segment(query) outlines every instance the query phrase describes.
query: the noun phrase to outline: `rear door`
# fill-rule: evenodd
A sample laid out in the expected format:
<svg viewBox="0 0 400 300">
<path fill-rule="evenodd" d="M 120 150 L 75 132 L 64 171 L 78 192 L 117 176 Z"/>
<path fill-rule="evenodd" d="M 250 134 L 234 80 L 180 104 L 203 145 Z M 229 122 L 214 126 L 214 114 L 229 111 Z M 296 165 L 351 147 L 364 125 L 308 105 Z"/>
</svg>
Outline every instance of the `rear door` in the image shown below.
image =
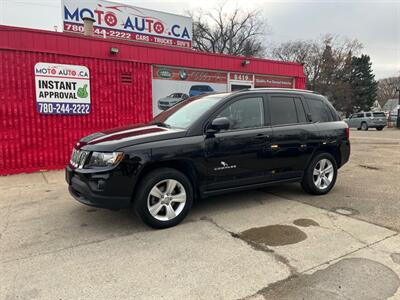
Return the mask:
<svg viewBox="0 0 400 300">
<path fill-rule="evenodd" d="M 271 124 L 273 133 L 271 142 L 272 164 L 273 172 L 275 180 L 299 177 L 301 176 L 313 151 L 312 135 L 315 135 L 315 126 L 307 120 L 302 97 L 298 95 L 285 93 L 286 94 L 269 94 L 268 99 Z"/>
<path fill-rule="evenodd" d="M 206 137 L 205 144 L 205 153 L 207 169 L 207 190 L 214 190 L 237 187 L 266 181 L 266 176 L 268 167 L 270 160 L 270 142 L 272 131 L 268 123 L 264 110 L 264 96 L 260 94 L 253 95 L 245 95 L 232 100 L 217 112 L 212 118 L 225 117 L 229 119 L 231 124 L 230 128 Z"/>
</svg>

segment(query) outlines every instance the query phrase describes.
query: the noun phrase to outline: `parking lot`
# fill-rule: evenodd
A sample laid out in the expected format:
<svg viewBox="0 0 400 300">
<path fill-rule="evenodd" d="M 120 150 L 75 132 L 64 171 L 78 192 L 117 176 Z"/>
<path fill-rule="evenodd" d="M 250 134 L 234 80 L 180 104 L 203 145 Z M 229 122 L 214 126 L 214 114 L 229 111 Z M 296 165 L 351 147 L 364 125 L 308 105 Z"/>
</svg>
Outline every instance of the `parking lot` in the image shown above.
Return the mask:
<svg viewBox="0 0 400 300">
<path fill-rule="evenodd" d="M 180 226 L 164 230 L 151 230 L 128 211 L 110 211 L 88 207 L 74 201 L 68 194 L 62 171 L 57 171 L 0 177 L 0 299 L 249 299 L 400 299 L 400 130 L 386 128 L 383 132 L 351 130 L 352 152 L 350 162 L 340 169 L 336 186 L 328 195 L 317 197 L 305 194 L 297 184 L 288 184 L 255 191 L 231 194 L 207 199 L 195 204 L 192 211 Z"/>
</svg>

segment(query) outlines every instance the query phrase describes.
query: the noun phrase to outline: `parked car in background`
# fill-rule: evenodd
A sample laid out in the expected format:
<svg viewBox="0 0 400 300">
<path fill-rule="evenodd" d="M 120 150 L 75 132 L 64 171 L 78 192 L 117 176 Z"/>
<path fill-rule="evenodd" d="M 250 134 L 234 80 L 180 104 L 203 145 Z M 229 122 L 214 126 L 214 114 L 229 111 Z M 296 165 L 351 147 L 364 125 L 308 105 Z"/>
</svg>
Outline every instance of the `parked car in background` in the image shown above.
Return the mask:
<svg viewBox="0 0 400 300">
<path fill-rule="evenodd" d="M 381 130 L 386 126 L 387 126 L 387 121 L 386 116 L 384 112 L 361 112 L 353 114 L 352 113 L 349 118 L 344 120 L 349 126 L 351 128 L 356 128 L 359 130 L 367 130 L 370 128 L 375 128 L 380 131 Z"/>
<path fill-rule="evenodd" d="M 211 86 L 207 85 L 192 85 L 189 91 L 189 95 L 190 97 L 195 96 L 202 95 L 202 94 L 214 92 L 214 90 Z"/>
<path fill-rule="evenodd" d="M 81 139 L 74 147 L 69 164 L 66 169 L 66 177 L 71 195 L 77 200 L 87 205 L 117 209 L 131 206 L 147 225 L 157 228 L 164 228 L 176 225 L 183 220 L 191 208 L 193 200 L 215 195 L 257 188 L 285 182 L 300 182 L 305 191 L 314 195 L 327 194 L 335 184 L 338 169 L 348 161 L 350 152 L 349 128 L 340 118 L 333 107 L 325 97 L 306 91 L 283 89 L 256 89 L 229 93 L 208 94 L 186 100 L 161 113 L 149 123 L 95 133 Z"/>
<path fill-rule="evenodd" d="M 186 99 L 190 97 L 187 94 L 183 93 L 174 93 L 166 97 L 162 98 L 158 100 L 158 105 L 159 109 L 164 110 L 165 110 Z"/>
</svg>

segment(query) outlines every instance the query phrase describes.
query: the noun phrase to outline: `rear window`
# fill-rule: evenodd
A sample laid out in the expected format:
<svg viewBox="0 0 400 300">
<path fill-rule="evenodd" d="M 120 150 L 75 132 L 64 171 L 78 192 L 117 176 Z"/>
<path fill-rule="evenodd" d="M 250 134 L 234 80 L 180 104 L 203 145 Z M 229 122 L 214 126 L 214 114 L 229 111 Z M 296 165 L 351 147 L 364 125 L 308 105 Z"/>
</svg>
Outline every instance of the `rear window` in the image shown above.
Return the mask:
<svg viewBox="0 0 400 300">
<path fill-rule="evenodd" d="M 210 87 L 208 86 L 193 86 L 192 85 L 191 90 L 196 91 L 209 91 L 210 89 Z"/>
<path fill-rule="evenodd" d="M 271 123 L 273 125 L 280 125 L 293 124 L 298 123 L 298 119 L 297 114 L 294 98 L 290 97 L 278 96 L 274 96 L 270 98 L 269 109 L 270 109 Z"/>
<path fill-rule="evenodd" d="M 383 112 L 374 112 L 373 115 L 375 117 L 386 117 L 385 113 Z"/>
<path fill-rule="evenodd" d="M 334 120 L 332 115 L 327 105 L 321 100 L 308 98 L 307 101 L 311 113 L 312 121 L 315 122 L 329 122 Z"/>
</svg>

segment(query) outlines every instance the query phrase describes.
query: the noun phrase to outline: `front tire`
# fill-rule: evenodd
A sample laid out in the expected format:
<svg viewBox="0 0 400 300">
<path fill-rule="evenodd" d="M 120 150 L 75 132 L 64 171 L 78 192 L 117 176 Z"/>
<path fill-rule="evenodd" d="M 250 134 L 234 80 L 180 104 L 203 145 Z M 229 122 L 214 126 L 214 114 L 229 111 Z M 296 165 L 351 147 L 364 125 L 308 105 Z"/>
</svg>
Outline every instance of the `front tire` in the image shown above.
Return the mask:
<svg viewBox="0 0 400 300">
<path fill-rule="evenodd" d="M 301 184 L 303 189 L 308 193 L 315 195 L 321 195 L 326 194 L 332 189 L 335 184 L 337 176 L 337 165 L 336 161 L 332 155 L 328 153 L 319 153 L 312 160 L 307 168 L 304 173 L 303 179 Z"/>
<path fill-rule="evenodd" d="M 383 127 L 377 127 L 376 130 L 381 131 L 383 130 Z"/>
<path fill-rule="evenodd" d="M 193 202 L 193 189 L 190 181 L 183 173 L 171 168 L 160 168 L 148 173 L 139 184 L 133 204 L 134 209 L 137 215 L 142 219 L 145 224 L 158 229 L 171 227 L 180 223 L 186 216 L 190 210 Z"/>
</svg>

